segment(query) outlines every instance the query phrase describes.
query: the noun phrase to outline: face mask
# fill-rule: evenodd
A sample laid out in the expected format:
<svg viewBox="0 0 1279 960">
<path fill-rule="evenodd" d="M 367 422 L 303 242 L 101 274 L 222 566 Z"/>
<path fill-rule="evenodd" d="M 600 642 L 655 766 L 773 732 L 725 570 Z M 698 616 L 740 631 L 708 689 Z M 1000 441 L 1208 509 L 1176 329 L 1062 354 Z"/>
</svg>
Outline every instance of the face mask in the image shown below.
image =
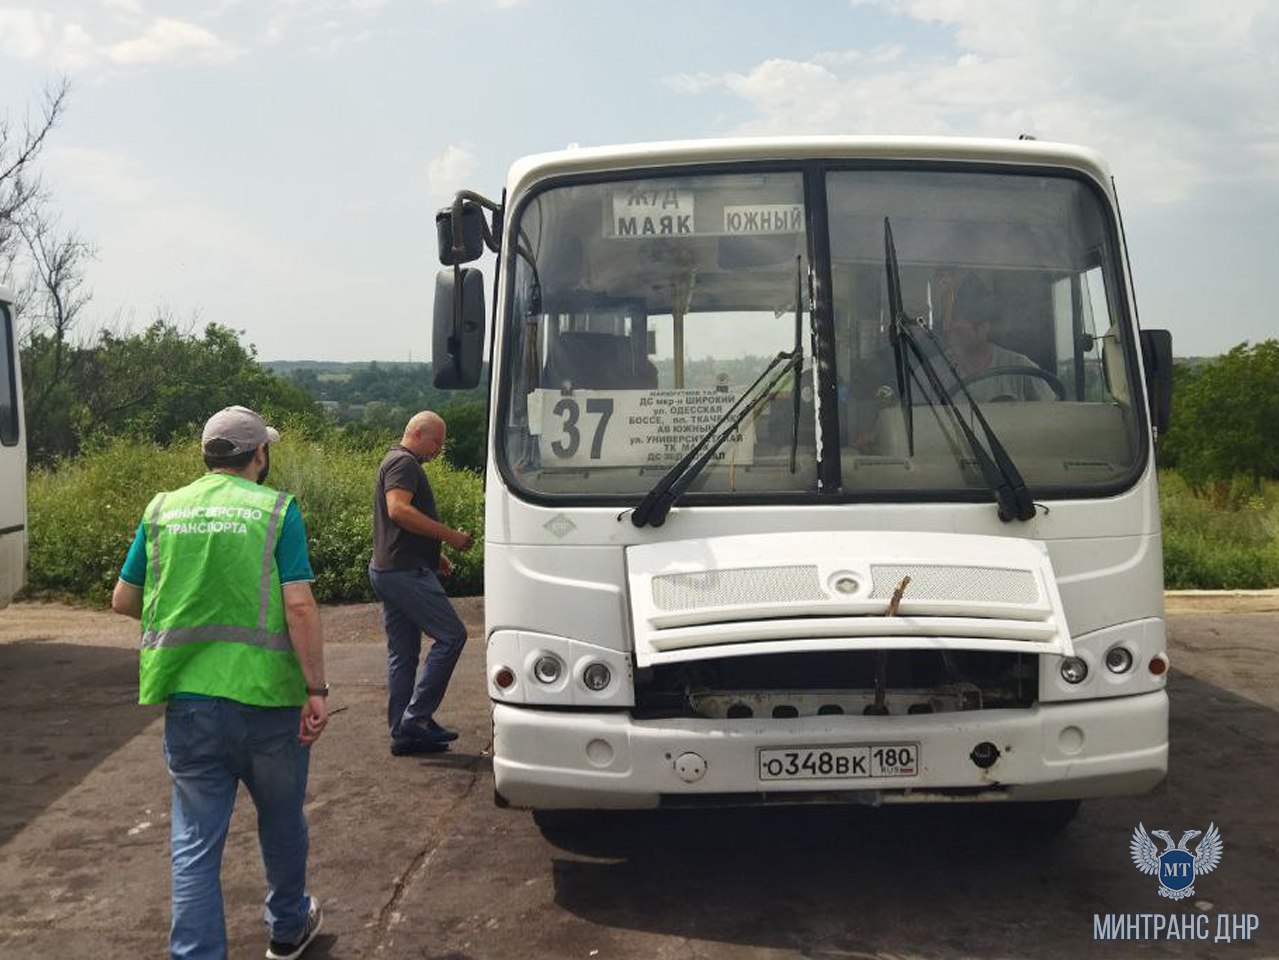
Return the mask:
<svg viewBox="0 0 1279 960">
<path fill-rule="evenodd" d="M 270 449 L 268 444 L 264 449 L 265 462 L 256 480 L 256 484 L 263 485 L 269 473 L 270 467 Z"/>
</svg>

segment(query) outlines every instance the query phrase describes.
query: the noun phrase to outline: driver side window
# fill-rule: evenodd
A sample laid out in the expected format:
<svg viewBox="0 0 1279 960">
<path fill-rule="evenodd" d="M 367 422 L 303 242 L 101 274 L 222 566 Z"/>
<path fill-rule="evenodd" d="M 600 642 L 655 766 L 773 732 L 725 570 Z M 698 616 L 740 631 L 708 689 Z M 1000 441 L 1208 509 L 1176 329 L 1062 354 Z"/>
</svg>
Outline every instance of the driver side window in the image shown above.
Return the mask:
<svg viewBox="0 0 1279 960">
<path fill-rule="evenodd" d="M 1079 274 L 1059 279 L 1052 285 L 1055 347 L 1059 358 L 1058 373 L 1071 399 L 1095 403 L 1121 402 L 1127 390 L 1113 391 L 1105 370 L 1103 345 L 1116 336 L 1112 329 L 1105 277 L 1101 267 L 1094 267 Z M 1110 346 L 1112 353 L 1120 347 L 1117 341 Z"/>
</svg>

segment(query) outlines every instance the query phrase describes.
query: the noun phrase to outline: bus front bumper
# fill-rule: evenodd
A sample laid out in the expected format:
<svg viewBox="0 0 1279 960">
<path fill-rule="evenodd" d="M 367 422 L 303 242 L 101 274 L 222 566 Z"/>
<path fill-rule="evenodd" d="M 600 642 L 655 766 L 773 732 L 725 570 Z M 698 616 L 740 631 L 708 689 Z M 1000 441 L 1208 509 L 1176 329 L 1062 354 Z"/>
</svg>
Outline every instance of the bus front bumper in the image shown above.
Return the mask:
<svg viewBox="0 0 1279 960">
<path fill-rule="evenodd" d="M 1039 705 L 1032 708 L 898 716 L 820 716 L 779 720 L 633 719 L 625 712 L 559 711 L 494 703 L 494 788 L 512 806 L 537 809 L 626 809 L 701 802 L 756 803 L 811 801 L 888 803 L 893 802 L 1037 800 L 1073 799 L 1145 793 L 1164 778 L 1167 767 L 1168 698 L 1163 690 L 1142 695 Z M 915 745 L 913 771 L 877 777 L 855 760 L 857 776 L 831 775 L 831 759 L 900 748 Z M 781 776 L 765 776 L 768 765 Z"/>
</svg>

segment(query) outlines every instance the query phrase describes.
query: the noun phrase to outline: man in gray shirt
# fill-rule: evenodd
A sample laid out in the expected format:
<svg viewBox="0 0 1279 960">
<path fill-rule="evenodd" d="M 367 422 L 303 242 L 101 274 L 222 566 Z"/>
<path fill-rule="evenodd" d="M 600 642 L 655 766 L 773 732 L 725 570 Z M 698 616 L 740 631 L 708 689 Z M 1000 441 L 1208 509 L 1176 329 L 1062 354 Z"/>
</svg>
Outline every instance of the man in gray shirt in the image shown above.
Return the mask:
<svg viewBox="0 0 1279 960">
<path fill-rule="evenodd" d="M 423 411 L 410 418 L 399 444 L 389 450 L 379 465 L 373 503 L 373 554 L 369 570 L 371 586 L 382 603 L 388 650 L 388 722 L 393 756 L 443 751 L 457 736 L 434 719 L 466 639 L 466 630 L 439 581 L 453 570 L 449 558 L 441 553 L 442 542 L 462 552 L 472 547 L 471 535 L 441 523 L 431 487 L 421 465 L 442 453 L 448 431 L 444 420 L 431 411 Z M 433 638 L 430 650 L 418 674 L 423 632 Z"/>
<path fill-rule="evenodd" d="M 1038 370 L 1038 365 L 1024 355 L 993 342 L 990 338 L 991 322 L 998 313 L 994 297 L 981 281 L 970 275 L 960 283 L 949 308 L 942 311 L 943 332 L 949 358 L 964 381 L 973 380 L 968 386 L 968 392 L 980 403 L 996 400 L 1049 401 L 1058 399 L 1045 379 L 1016 370 Z M 989 371 L 987 376 L 978 376 Z"/>
</svg>

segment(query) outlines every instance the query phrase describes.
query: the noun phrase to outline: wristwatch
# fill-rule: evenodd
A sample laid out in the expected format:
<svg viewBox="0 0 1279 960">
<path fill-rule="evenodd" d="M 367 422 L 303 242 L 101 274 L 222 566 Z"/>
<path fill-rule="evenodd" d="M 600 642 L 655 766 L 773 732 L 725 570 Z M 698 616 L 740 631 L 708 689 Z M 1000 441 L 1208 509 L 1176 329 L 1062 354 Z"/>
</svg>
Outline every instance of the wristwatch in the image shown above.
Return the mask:
<svg viewBox="0 0 1279 960">
<path fill-rule="evenodd" d="M 327 697 L 330 690 L 330 686 L 327 681 L 318 687 L 307 687 L 307 692 L 308 696 L 312 696 Z"/>
</svg>

